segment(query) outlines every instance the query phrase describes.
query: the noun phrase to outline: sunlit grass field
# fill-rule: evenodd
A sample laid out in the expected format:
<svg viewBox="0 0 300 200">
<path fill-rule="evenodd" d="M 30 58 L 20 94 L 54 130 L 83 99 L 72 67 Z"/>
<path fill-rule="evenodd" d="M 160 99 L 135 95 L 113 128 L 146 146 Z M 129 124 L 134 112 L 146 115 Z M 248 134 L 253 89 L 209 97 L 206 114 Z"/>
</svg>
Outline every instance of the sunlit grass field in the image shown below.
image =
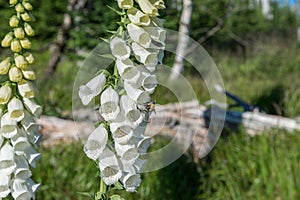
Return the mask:
<svg viewBox="0 0 300 200">
<path fill-rule="evenodd" d="M 300 132 L 288 132 L 281 130 L 270 130 L 259 136 L 250 137 L 243 131 L 232 133 L 221 138 L 212 152 L 197 164 L 193 163 L 190 155 L 184 155 L 177 161 L 171 165 L 159 171 L 143 174 L 143 182 L 137 193 L 130 194 L 122 193 L 125 199 L 132 200 L 145 200 L 236 199 L 300 199 Z M 253 53 L 249 54 L 245 60 L 231 54 L 211 52 L 212 56 L 216 63 L 224 80 L 225 88 L 250 103 L 257 104 L 268 113 L 283 115 L 289 117 L 295 117 L 300 114 L 300 56 L 300 48 L 295 45 L 290 45 L 283 49 L 273 44 L 269 44 Z M 83 154 L 81 142 L 69 145 L 60 145 L 48 148 L 40 148 L 43 155 L 34 172 L 34 180 L 43 184 L 37 195 L 37 199 L 52 200 L 75 200 L 88 199 L 88 197 L 80 195 L 80 192 L 97 192 L 99 186 L 96 169 L 92 162 Z M 38 100 L 44 107 L 44 114 L 60 116 L 64 111 L 71 109 L 73 84 L 77 68 L 69 58 L 65 57 L 58 67 L 55 76 L 46 80 L 39 79 L 36 84 L 40 92 Z M 200 76 L 195 76 L 192 69 L 187 68 L 184 73 L 192 85 L 202 103 L 210 99 Z M 176 101 L 174 94 L 159 86 L 153 97 L 158 103 L 163 104 Z M 35 69 L 41 77 L 47 61 L 47 53 L 40 54 Z M 157 148 L 167 142 L 168 138 L 156 138 L 153 148 Z"/>
</svg>

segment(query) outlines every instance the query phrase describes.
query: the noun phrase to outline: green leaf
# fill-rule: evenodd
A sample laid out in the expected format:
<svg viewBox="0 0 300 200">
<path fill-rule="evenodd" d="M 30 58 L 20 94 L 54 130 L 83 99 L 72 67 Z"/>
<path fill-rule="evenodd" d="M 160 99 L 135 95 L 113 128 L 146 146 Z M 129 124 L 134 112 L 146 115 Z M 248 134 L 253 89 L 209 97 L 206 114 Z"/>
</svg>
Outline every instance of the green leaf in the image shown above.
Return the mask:
<svg viewBox="0 0 300 200">
<path fill-rule="evenodd" d="M 83 196 L 86 196 L 92 198 L 90 199 L 94 199 L 93 196 L 94 198 L 94 194 L 93 193 L 85 192 L 76 192 L 79 194 Z"/>
<path fill-rule="evenodd" d="M 110 10 L 111 8 L 111 10 L 119 15 L 124 15 L 124 12 L 119 11 L 112 7 L 108 5 L 107 6 Z"/>
</svg>

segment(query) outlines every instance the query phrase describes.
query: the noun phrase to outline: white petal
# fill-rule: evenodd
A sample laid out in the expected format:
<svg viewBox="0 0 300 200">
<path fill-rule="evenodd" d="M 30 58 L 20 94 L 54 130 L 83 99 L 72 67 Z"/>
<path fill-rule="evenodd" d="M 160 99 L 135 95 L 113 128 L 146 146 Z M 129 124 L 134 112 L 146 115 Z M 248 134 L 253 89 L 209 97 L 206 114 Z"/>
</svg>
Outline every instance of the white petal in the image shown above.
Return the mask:
<svg viewBox="0 0 300 200">
<path fill-rule="evenodd" d="M 140 126 L 136 126 L 138 127 L 134 129 L 133 132 L 134 137 L 141 138 L 145 137 L 144 136 L 145 131 L 147 127 L 148 122 L 147 124 L 147 122 L 143 122 L 138 125 Z"/>
<path fill-rule="evenodd" d="M 119 73 L 122 78 L 126 81 L 130 83 L 135 83 L 138 79 L 140 75 L 140 73 L 137 68 L 138 67 L 135 67 L 133 62 L 128 58 L 128 59 L 123 60 L 119 60 L 119 58 L 116 62 L 116 65 Z"/>
<path fill-rule="evenodd" d="M 12 185 L 12 196 L 17 200 L 30 200 L 32 196 L 31 192 L 28 189 L 27 184 L 26 186 L 26 181 L 21 179 L 14 179 Z"/>
<path fill-rule="evenodd" d="M 111 41 L 110 43 L 110 47 L 113 55 L 118 59 L 122 59 L 123 60 L 129 58 L 130 54 L 130 47 L 126 45 L 126 42 L 122 39 L 118 37 L 114 37 Z"/>
<path fill-rule="evenodd" d="M 100 125 L 92 132 L 88 138 L 84 147 L 84 150 L 87 156 L 92 159 L 95 160 L 98 158 L 104 149 L 107 143 L 108 135 L 108 134 L 105 128 L 101 125 Z"/>
<path fill-rule="evenodd" d="M 131 174 L 129 173 L 127 174 L 123 177 L 122 177 L 121 181 L 123 184 L 127 192 L 135 192 L 137 188 L 141 183 L 141 179 L 140 174 Z"/>
<path fill-rule="evenodd" d="M 128 9 L 133 7 L 133 0 L 117 0 L 118 2 L 118 6 L 122 9 Z"/>
<path fill-rule="evenodd" d="M 20 94 L 24 97 L 29 98 L 33 98 L 34 96 L 34 91 L 32 86 L 30 82 L 26 81 L 25 81 L 18 83 L 18 90 Z"/>
<path fill-rule="evenodd" d="M 11 138 L 17 134 L 17 126 L 16 121 L 12 120 L 10 117 L 9 113 L 7 113 L 3 115 L 1 119 L 1 133 L 4 138 Z"/>
<path fill-rule="evenodd" d="M 139 104 L 143 104 L 150 101 L 150 93 L 146 91 L 144 91 L 138 88 L 135 88 L 134 85 L 133 85 L 129 83 L 124 82 L 124 87 L 126 92 L 129 97 L 130 95 L 130 98 Z"/>
<path fill-rule="evenodd" d="M 24 108 L 23 104 L 20 100 L 15 97 L 13 97 L 8 104 L 8 112 L 10 116 L 10 118 L 18 122 L 22 120 L 24 117 Z"/>
<path fill-rule="evenodd" d="M 30 145 L 27 149 L 25 149 L 24 155 L 25 157 L 28 161 L 31 166 L 35 168 L 36 166 L 36 161 L 38 161 L 41 157 L 41 153 L 37 152 L 35 148 L 34 147 Z"/>
<path fill-rule="evenodd" d="M 26 108 L 34 115 L 38 117 L 39 116 L 41 115 L 42 111 L 42 107 L 35 102 L 34 100 L 26 98 L 23 98 L 24 103 Z"/>
<path fill-rule="evenodd" d="M 110 124 L 110 129 L 112 133 L 115 142 L 116 142 L 120 144 L 126 144 L 130 139 L 133 135 L 133 132 L 131 126 L 129 126 L 129 124 L 125 119 L 124 113 L 122 112 L 120 112 L 115 121 L 111 123 Z"/>
<path fill-rule="evenodd" d="M 139 124 L 142 122 L 143 118 L 142 114 L 141 114 L 140 110 L 137 109 L 137 105 L 128 95 L 124 95 L 121 97 L 120 104 L 121 106 L 124 111 L 125 116 L 126 120 L 127 120 L 133 124 L 133 128 L 134 128 Z"/>
<path fill-rule="evenodd" d="M 35 194 L 39 189 L 41 185 L 40 183 L 36 183 L 30 178 L 26 180 L 27 187 L 29 188 L 32 194 Z M 33 199 L 35 199 L 34 197 L 33 195 Z"/>
<path fill-rule="evenodd" d="M 150 15 L 151 16 L 158 16 L 159 14 L 158 15 L 158 10 L 155 6 L 151 4 L 149 0 L 139 0 L 138 3 L 140 7 L 143 12 Z"/>
<path fill-rule="evenodd" d="M 32 175 L 31 171 L 30 171 L 28 163 L 26 159 L 24 158 L 26 157 L 20 156 L 15 156 L 16 168 L 14 173 L 16 178 L 19 178 L 24 180 L 30 178 Z"/>
<path fill-rule="evenodd" d="M 115 183 L 121 178 L 122 174 L 122 173 L 119 166 L 119 162 L 117 158 L 113 152 L 108 148 L 105 148 L 99 158 L 99 167 L 101 172 L 101 176 L 104 181 L 107 185 L 111 185 Z"/>
<path fill-rule="evenodd" d="M 166 32 L 163 28 L 157 27 L 144 27 L 144 30 L 149 33 L 151 38 L 160 43 L 164 46 L 164 44 L 166 37 Z"/>
<path fill-rule="evenodd" d="M 10 175 L 14 170 L 16 166 L 15 162 L 14 161 L 14 150 L 12 146 L 8 143 L 5 143 L 4 146 L 1 147 L 0 152 L 0 171 L 8 175 Z"/>
<path fill-rule="evenodd" d="M 18 134 L 12 138 L 12 144 L 14 148 L 15 152 L 15 154 L 20 155 L 24 155 L 25 152 L 28 147 L 29 149 L 31 145 L 30 144 L 26 135 L 26 134 L 22 133 L 24 132 L 20 130 L 22 129 L 19 129 Z"/>
<path fill-rule="evenodd" d="M 21 124 L 27 132 L 32 133 L 37 133 L 39 129 L 39 125 L 36 122 L 34 117 L 33 117 L 26 109 L 24 113 L 25 115 L 26 116 L 22 119 Z"/>
<path fill-rule="evenodd" d="M 3 198 L 7 197 L 10 192 L 10 187 L 9 189 L 10 181 L 10 176 L 8 176 L 8 175 L 4 173 L 0 170 L 0 199 Z"/>
<path fill-rule="evenodd" d="M 101 106 L 99 111 L 103 118 L 107 121 L 111 121 L 115 120 L 120 111 L 120 109 L 118 105 L 119 100 L 119 96 L 115 90 L 111 87 L 109 87 L 102 93 L 101 98 Z"/>
<path fill-rule="evenodd" d="M 132 43 L 132 48 L 135 55 L 136 59 L 145 65 L 150 72 L 153 72 L 155 68 L 153 68 L 157 65 L 158 61 L 158 53 L 156 52 L 151 52 L 145 49 L 137 43 L 135 42 Z"/>
<path fill-rule="evenodd" d="M 130 9 L 127 12 L 128 17 L 131 22 L 137 25 L 145 26 L 149 26 L 150 22 L 151 22 L 149 16 L 146 14 L 145 14 L 136 8 L 134 7 Z"/>
<path fill-rule="evenodd" d="M 149 48 L 151 44 L 151 38 L 148 32 L 147 32 L 142 28 L 132 23 L 131 23 L 127 25 L 127 30 L 131 39 L 137 43 L 141 46 L 145 48 Z"/>
<path fill-rule="evenodd" d="M 117 154 L 122 158 L 120 159 L 125 160 L 129 162 L 134 163 L 137 158 L 138 158 L 139 154 L 135 146 L 136 145 L 126 144 L 128 145 L 123 145 L 116 143 L 115 142 L 115 147 Z"/>
<path fill-rule="evenodd" d="M 152 138 L 150 137 L 145 137 L 139 141 L 136 146 L 137 146 L 138 152 L 141 153 L 147 153 L 148 148 L 152 145 L 151 144 Z"/>
<path fill-rule="evenodd" d="M 96 96 L 100 94 L 106 82 L 106 78 L 104 74 L 102 73 L 92 79 L 85 85 L 80 86 L 79 91 L 79 96 L 82 101 L 83 104 L 85 105 L 89 104 L 92 99 Z"/>
</svg>

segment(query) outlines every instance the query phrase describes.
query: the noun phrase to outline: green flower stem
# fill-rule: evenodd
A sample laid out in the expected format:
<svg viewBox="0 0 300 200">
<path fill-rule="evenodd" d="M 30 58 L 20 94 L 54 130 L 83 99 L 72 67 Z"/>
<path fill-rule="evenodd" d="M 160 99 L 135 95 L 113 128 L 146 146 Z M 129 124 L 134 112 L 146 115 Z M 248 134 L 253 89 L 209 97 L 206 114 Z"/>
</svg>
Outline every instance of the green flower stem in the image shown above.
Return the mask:
<svg viewBox="0 0 300 200">
<path fill-rule="evenodd" d="M 102 193 L 106 194 L 107 190 L 107 187 L 105 183 L 101 177 L 100 179 L 100 193 Z"/>
</svg>

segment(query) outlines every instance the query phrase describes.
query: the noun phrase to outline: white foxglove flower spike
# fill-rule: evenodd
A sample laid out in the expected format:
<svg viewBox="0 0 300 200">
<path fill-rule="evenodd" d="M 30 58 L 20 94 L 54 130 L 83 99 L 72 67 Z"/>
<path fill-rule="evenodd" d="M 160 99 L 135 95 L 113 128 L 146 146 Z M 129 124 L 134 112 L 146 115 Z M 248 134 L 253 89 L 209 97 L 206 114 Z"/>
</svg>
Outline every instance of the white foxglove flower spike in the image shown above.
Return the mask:
<svg viewBox="0 0 300 200">
<path fill-rule="evenodd" d="M 108 135 L 107 130 L 101 125 L 100 125 L 92 132 L 88 138 L 84 147 L 84 151 L 88 157 L 94 160 L 98 159 L 99 155 L 100 156 L 104 149 L 107 143 Z"/>
<path fill-rule="evenodd" d="M 29 111 L 34 115 L 37 117 L 39 117 L 41 115 L 42 111 L 42 107 L 35 102 L 34 100 L 26 98 L 23 98 L 23 99 L 25 106 L 28 110 Z"/>
<path fill-rule="evenodd" d="M 118 37 L 114 37 L 110 42 L 110 48 L 114 57 L 115 57 L 122 60 L 129 58 L 130 54 L 130 48 L 123 39 L 122 39 Z"/>
<path fill-rule="evenodd" d="M 16 121 L 17 122 L 21 121 L 24 117 L 24 107 L 22 101 L 15 97 L 13 97 L 8 104 L 8 112 L 11 119 Z"/>
<path fill-rule="evenodd" d="M 0 152 L 0 171 L 5 174 L 8 175 L 10 175 L 15 169 L 16 165 L 14 161 L 14 150 L 12 146 L 7 142 L 1 147 Z"/>
<path fill-rule="evenodd" d="M 84 105 L 88 105 L 93 98 L 101 93 L 106 82 L 106 78 L 104 74 L 102 73 L 92 79 L 85 85 L 80 86 L 79 91 L 79 93 L 78 93 L 81 100 Z"/>
<path fill-rule="evenodd" d="M 138 88 L 135 88 L 132 84 L 124 82 L 124 88 L 128 96 L 133 100 L 139 104 L 143 104 L 150 101 L 150 93 L 146 91 L 144 91 Z"/>
<path fill-rule="evenodd" d="M 10 183 L 10 176 L 9 176 L 1 171 L 0 172 L 0 199 L 7 197 L 10 192 L 10 187 L 9 189 Z"/>
<path fill-rule="evenodd" d="M 142 28 L 132 23 L 131 23 L 127 25 L 127 30 L 131 39 L 137 43 L 141 46 L 145 48 L 149 48 L 151 44 L 151 38 L 149 34 Z"/>
<path fill-rule="evenodd" d="M 149 16 L 146 14 L 145 14 L 138 9 L 134 7 L 132 8 L 131 8 L 127 11 L 127 15 L 130 21 L 134 24 L 141 26 L 149 26 L 151 21 Z"/>
<path fill-rule="evenodd" d="M 133 7 L 133 0 L 117 0 L 118 2 L 118 6 L 122 9 L 129 9 Z"/>
<path fill-rule="evenodd" d="M 126 81 L 130 83 L 134 83 L 139 79 L 140 73 L 137 68 L 132 61 L 129 58 L 124 60 L 117 59 L 116 61 L 116 65 L 119 73 L 122 78 Z"/>
<path fill-rule="evenodd" d="M 30 171 L 28 163 L 24 156 L 15 156 L 16 169 L 15 169 L 14 173 L 16 178 L 19 178 L 25 180 L 31 177 L 32 175 L 31 171 Z"/>
<path fill-rule="evenodd" d="M 119 162 L 115 154 L 107 147 L 106 147 L 101 154 L 99 158 L 99 167 L 101 172 L 101 176 L 103 180 L 107 185 L 111 185 L 115 183 L 121 178 L 122 174 L 122 173 L 119 166 Z"/>
<path fill-rule="evenodd" d="M 111 121 L 115 120 L 118 115 L 120 111 L 120 109 L 118 105 L 119 101 L 119 96 L 117 92 L 111 87 L 108 87 L 101 95 L 101 102 L 100 108 L 99 110 L 102 117 L 107 121 Z"/>
<path fill-rule="evenodd" d="M 156 52 L 151 52 L 147 50 L 138 44 L 139 43 L 133 42 L 132 44 L 132 48 L 135 55 L 136 59 L 145 65 L 147 69 L 151 72 L 154 72 L 155 70 L 155 66 L 157 65 L 158 61 L 158 53 Z"/>
<path fill-rule="evenodd" d="M 142 121 L 143 119 L 143 117 L 140 111 L 140 110 L 137 109 L 137 105 L 128 95 L 124 95 L 121 97 L 120 104 L 122 109 L 124 110 L 125 118 L 127 120 L 133 124 L 133 128 L 137 127 Z"/>
<path fill-rule="evenodd" d="M 4 138 L 10 138 L 14 137 L 17 133 L 17 126 L 16 121 L 11 119 L 9 113 L 6 113 L 2 116 L 1 121 L 1 133 Z"/>
<path fill-rule="evenodd" d="M 122 177 L 121 181 L 123 184 L 127 192 L 135 192 L 137 188 L 141 183 L 141 179 L 140 174 L 131 174 L 130 173 L 126 174 L 126 175 Z"/>
<path fill-rule="evenodd" d="M 12 181 L 12 191 L 11 193 L 14 199 L 19 200 L 30 200 L 32 198 L 32 194 L 28 189 L 26 182 L 26 180 L 22 180 L 22 179 L 17 178 Z"/>
</svg>

